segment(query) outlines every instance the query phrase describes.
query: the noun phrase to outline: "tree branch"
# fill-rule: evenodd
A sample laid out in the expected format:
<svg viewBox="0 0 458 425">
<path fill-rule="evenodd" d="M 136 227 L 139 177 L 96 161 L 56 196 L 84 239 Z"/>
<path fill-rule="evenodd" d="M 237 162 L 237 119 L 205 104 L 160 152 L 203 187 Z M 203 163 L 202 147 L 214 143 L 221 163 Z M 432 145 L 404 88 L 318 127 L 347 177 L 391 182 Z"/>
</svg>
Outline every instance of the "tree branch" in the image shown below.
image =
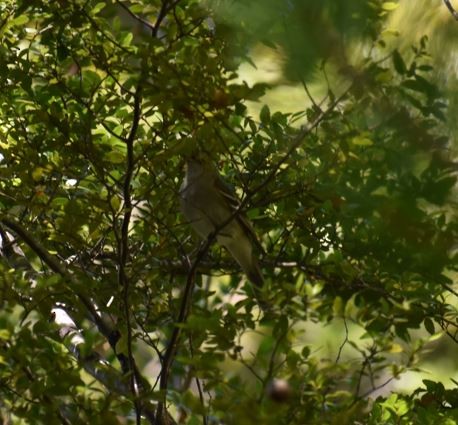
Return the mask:
<svg viewBox="0 0 458 425">
<path fill-rule="evenodd" d="M 141 380 L 133 358 L 132 343 L 132 330 L 130 314 L 130 280 L 127 275 L 126 270 L 127 261 L 129 257 L 129 227 L 133 208 L 131 192 L 131 183 L 133 175 L 135 162 L 134 157 L 134 144 L 139 124 L 141 113 L 141 104 L 142 78 L 141 75 L 134 97 L 134 105 L 133 118 L 131 130 L 126 141 L 127 149 L 127 155 L 126 172 L 123 186 L 124 208 L 124 214 L 121 229 L 121 236 L 118 242 L 118 253 L 119 259 L 118 281 L 123 290 L 123 308 L 126 325 L 127 335 L 127 351 L 129 370 L 132 372 L 130 377 L 131 383 L 131 389 L 134 401 L 138 425 L 141 423 L 141 412 L 140 405 L 138 401 L 138 385 Z"/>
<path fill-rule="evenodd" d="M 170 5 L 168 0 L 162 0 L 161 8 L 158 14 L 158 16 L 154 25 L 153 26 L 152 33 L 153 37 L 157 37 L 160 26 L 162 22 L 165 18 L 169 11 L 179 4 L 180 0 L 176 0 L 172 2 L 171 1 Z"/>
<path fill-rule="evenodd" d="M 53 319 L 59 328 L 59 334 L 67 348 L 75 357 L 84 370 L 100 382 L 110 391 L 128 397 L 131 393 L 130 385 L 126 383 L 126 377 L 120 373 L 106 362 L 102 360 L 97 352 L 86 353 L 83 357 L 79 348 L 80 345 L 85 343 L 85 339 L 73 320 L 63 308 L 57 307 L 52 310 Z M 142 410 L 152 425 L 155 423 L 155 407 L 146 399 L 142 406 Z"/>
<path fill-rule="evenodd" d="M 444 2 L 446 6 L 452 15 L 455 19 L 456 20 L 458 20 L 458 13 L 451 4 L 449 0 L 444 0 Z"/>
<path fill-rule="evenodd" d="M 75 289 L 78 285 L 78 283 L 73 275 L 68 272 L 66 267 L 57 257 L 53 256 L 18 223 L 6 217 L 1 217 L 0 222 L 2 223 L 21 238 L 38 256 L 50 269 L 62 277 L 66 282 L 70 282 L 72 284 L 71 291 L 76 294 L 79 299 L 90 314 L 92 319 L 101 333 L 110 340 L 113 338 L 113 334 L 116 332 L 101 316 L 94 304 L 83 294 Z"/>
<path fill-rule="evenodd" d="M 120 332 L 102 316 L 92 301 L 75 289 L 78 283 L 73 275 L 68 272 L 66 265 L 53 256 L 18 223 L 10 219 L 2 217 L 0 222 L 20 237 L 39 257 L 50 269 L 59 275 L 68 283 L 72 284 L 70 289 L 79 298 L 83 305 L 89 312 L 91 317 L 101 334 L 105 336 L 116 355 L 122 367 L 124 376 L 120 375 L 116 370 L 111 368 L 101 360 L 98 354 L 81 357 L 78 347 L 84 340 L 75 323 L 63 308 L 55 308 L 52 312 L 56 322 L 60 327 L 59 333 L 62 338 L 68 337 L 69 342 L 67 346 L 72 354 L 76 357 L 87 372 L 97 379 L 110 390 L 127 397 L 131 394 L 131 388 L 124 382 L 126 375 L 131 376 L 135 374 L 141 384 L 141 388 L 145 393 L 149 391 L 149 384 L 139 374 L 135 362 L 131 363 L 131 368 L 124 355 L 116 352 L 116 344 L 120 337 Z M 142 411 L 151 424 L 155 424 L 154 405 L 148 398 L 143 397 L 139 403 Z M 0 226 L 2 241 L 2 250 L 6 233 Z M 10 253 L 16 253 L 14 245 Z M 173 419 L 169 417 L 169 423 L 174 424 Z M 61 315 L 56 317 L 57 312 Z"/>
<path fill-rule="evenodd" d="M 185 323 L 189 311 L 192 293 L 195 283 L 195 274 L 199 263 L 203 259 L 212 243 L 215 239 L 219 229 L 218 230 L 210 234 L 206 241 L 201 245 L 194 261 L 190 267 L 185 288 L 182 299 L 179 313 L 176 324 L 173 330 L 170 340 L 163 358 L 160 380 L 160 390 L 164 392 L 164 396 L 165 398 L 168 385 L 168 380 L 171 368 L 178 348 L 179 340 L 181 333 L 181 328 L 179 325 Z M 166 418 L 164 417 L 165 409 L 165 400 L 158 402 L 157 414 L 158 424 L 161 425 L 167 425 Z"/>
<path fill-rule="evenodd" d="M 155 30 L 155 26 L 148 21 L 142 18 L 130 10 L 130 8 L 121 1 L 120 0 L 116 0 L 116 4 L 117 4 L 128 13 L 131 17 L 139 22 L 144 25 L 152 31 L 152 34 Z"/>
<path fill-rule="evenodd" d="M 66 265 L 56 257 L 52 255 L 37 241 L 18 223 L 6 217 L 0 217 L 0 222 L 9 229 L 20 237 L 51 270 L 62 277 L 66 285 L 78 298 L 84 307 L 89 313 L 92 320 L 101 334 L 106 338 L 115 353 L 117 358 L 121 365 L 124 375 L 137 376 L 137 382 L 141 383 L 141 387 L 144 393 L 149 392 L 149 384 L 140 376 L 135 361 L 129 362 L 124 354 L 117 352 L 116 345 L 121 335 L 118 329 L 105 317 L 100 313 L 93 302 L 78 290 L 78 282 L 75 276 L 68 272 Z M 147 417 L 151 424 L 154 424 L 153 410 L 151 406 L 151 402 L 146 398 L 142 398 L 140 404 L 141 410 Z M 114 383 L 110 380 L 106 381 L 101 380 L 103 384 L 110 382 Z M 72 332 L 75 329 L 67 329 Z M 170 417 L 170 423 L 174 423 Z M 103 374 L 99 375 L 104 379 Z M 77 342 L 76 338 L 73 342 Z"/>
</svg>

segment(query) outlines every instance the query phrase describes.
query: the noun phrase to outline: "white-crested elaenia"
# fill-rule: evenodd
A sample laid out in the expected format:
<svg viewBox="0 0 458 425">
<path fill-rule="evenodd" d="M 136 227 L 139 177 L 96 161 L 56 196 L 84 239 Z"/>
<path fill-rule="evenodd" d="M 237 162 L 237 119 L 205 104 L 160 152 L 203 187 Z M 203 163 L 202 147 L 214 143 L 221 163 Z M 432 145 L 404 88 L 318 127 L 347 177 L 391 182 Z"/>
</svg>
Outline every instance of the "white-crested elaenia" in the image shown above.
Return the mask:
<svg viewBox="0 0 458 425">
<path fill-rule="evenodd" d="M 216 239 L 219 244 L 225 247 L 247 275 L 248 279 L 259 288 L 263 286 L 264 280 L 255 251 L 255 245 L 259 245 L 252 227 L 246 216 L 241 211 L 237 211 L 240 205 L 233 191 L 223 180 L 211 160 L 203 155 L 195 155 L 187 159 L 185 177 L 180 189 L 181 210 L 196 232 L 203 238 L 207 238 L 211 233 L 216 231 Z"/>
</svg>

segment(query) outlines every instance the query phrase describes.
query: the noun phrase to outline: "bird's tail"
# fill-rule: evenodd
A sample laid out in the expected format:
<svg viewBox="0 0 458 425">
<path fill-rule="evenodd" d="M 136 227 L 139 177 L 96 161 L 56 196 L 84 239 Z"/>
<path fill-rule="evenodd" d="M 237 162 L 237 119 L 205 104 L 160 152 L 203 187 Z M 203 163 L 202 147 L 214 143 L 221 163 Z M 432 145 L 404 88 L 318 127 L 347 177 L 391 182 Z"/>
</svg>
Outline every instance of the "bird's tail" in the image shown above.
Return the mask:
<svg viewBox="0 0 458 425">
<path fill-rule="evenodd" d="M 256 255 L 252 251 L 251 242 L 242 240 L 235 244 L 229 243 L 226 242 L 225 246 L 239 264 L 248 278 L 253 284 L 253 289 L 254 295 L 262 309 L 265 310 L 266 303 L 263 294 L 262 288 L 264 284 L 264 278 Z"/>
</svg>

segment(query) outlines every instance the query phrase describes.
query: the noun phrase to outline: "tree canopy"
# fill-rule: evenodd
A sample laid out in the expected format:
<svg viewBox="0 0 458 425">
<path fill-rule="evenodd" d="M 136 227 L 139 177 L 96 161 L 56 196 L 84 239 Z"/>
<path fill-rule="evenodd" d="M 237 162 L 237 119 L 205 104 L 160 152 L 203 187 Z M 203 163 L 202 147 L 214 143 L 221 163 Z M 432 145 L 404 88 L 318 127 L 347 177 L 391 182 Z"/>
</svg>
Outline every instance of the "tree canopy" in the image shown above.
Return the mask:
<svg viewBox="0 0 458 425">
<path fill-rule="evenodd" d="M 0 3 L 0 302 L 0 416 L 5 424 L 271 424 L 458 424 L 458 382 L 431 377 L 411 392 L 384 391 L 407 371 L 417 371 L 426 352 L 448 339 L 452 347 L 446 355 L 453 359 L 457 341 L 457 312 L 456 127 L 450 106 L 456 104 L 455 79 L 444 78 L 426 35 L 402 44 L 389 26 L 398 2 L 366 1 L 119 0 L 8 0 Z M 233 186 L 261 244 L 260 261 L 265 281 L 262 291 L 271 308 L 263 312 L 253 294 L 253 286 L 227 252 L 214 243 L 215 235 L 201 241 L 179 210 L 179 193 L 185 157 L 205 150 L 227 182 Z M 277 82 L 248 84 L 238 75 L 241 63 L 256 65 L 252 48 L 262 44 L 277 52 L 283 73 Z M 287 83 L 303 91 L 303 103 L 285 111 L 264 103 L 263 96 L 275 86 Z M 458 27 L 445 4 L 435 9 L 455 37 Z M 322 349 L 330 328 L 335 351 Z M 252 115 L 251 102 L 262 104 L 259 115 Z M 429 2 L 418 2 L 426 11 Z"/>
</svg>

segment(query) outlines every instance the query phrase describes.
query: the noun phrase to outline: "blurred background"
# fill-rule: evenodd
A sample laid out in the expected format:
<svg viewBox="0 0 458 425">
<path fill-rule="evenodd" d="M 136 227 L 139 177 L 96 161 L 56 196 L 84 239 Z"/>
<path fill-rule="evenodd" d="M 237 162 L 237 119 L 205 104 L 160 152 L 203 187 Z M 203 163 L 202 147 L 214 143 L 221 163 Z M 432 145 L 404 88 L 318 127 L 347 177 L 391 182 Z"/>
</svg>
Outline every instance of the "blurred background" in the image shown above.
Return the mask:
<svg viewBox="0 0 458 425">
<path fill-rule="evenodd" d="M 239 76 L 237 81 L 250 84 L 266 83 L 270 88 L 258 102 L 247 101 L 248 113 L 258 117 L 263 104 L 268 104 L 271 110 L 298 114 L 297 126 L 304 124 L 308 118 L 301 112 L 326 98 L 329 88 L 337 96 L 347 88 L 350 79 L 363 69 L 366 57 L 370 55 L 383 59 L 396 49 L 405 57 L 413 56 L 412 47 L 427 39 L 434 78 L 448 102 L 445 131 L 450 135 L 451 156 L 456 160 L 458 145 L 458 24 L 442 1 L 432 0 L 385 2 L 348 1 L 344 2 L 291 0 L 286 1 L 264 0 L 247 2 L 217 2 L 221 18 L 233 29 L 247 38 L 246 51 L 239 52 L 241 59 L 237 69 Z M 418 354 L 421 358 L 419 370 L 404 373 L 371 395 L 387 394 L 392 390 L 411 391 L 420 386 L 423 379 L 441 380 L 446 388 L 455 387 L 453 379 L 458 380 L 458 360 L 455 343 L 441 332 L 431 336 L 424 328 L 412 333 L 413 346 L 423 340 L 427 341 Z M 306 346 L 325 361 L 334 361 L 340 353 L 341 359 L 360 361 L 361 357 L 351 346 L 346 345 L 341 349 L 346 337 L 364 347 L 364 328 L 337 318 L 330 324 L 308 323 L 298 328 L 298 353 Z M 393 358 L 405 355 L 405 343 L 398 341 L 393 345 Z M 456 282 L 457 273 L 449 270 L 448 276 Z M 448 299 L 457 308 L 456 300 Z M 374 39 L 378 49 L 373 49 Z M 457 8 L 458 2 L 450 2 Z M 254 337 L 252 344 L 257 345 Z"/>
</svg>

